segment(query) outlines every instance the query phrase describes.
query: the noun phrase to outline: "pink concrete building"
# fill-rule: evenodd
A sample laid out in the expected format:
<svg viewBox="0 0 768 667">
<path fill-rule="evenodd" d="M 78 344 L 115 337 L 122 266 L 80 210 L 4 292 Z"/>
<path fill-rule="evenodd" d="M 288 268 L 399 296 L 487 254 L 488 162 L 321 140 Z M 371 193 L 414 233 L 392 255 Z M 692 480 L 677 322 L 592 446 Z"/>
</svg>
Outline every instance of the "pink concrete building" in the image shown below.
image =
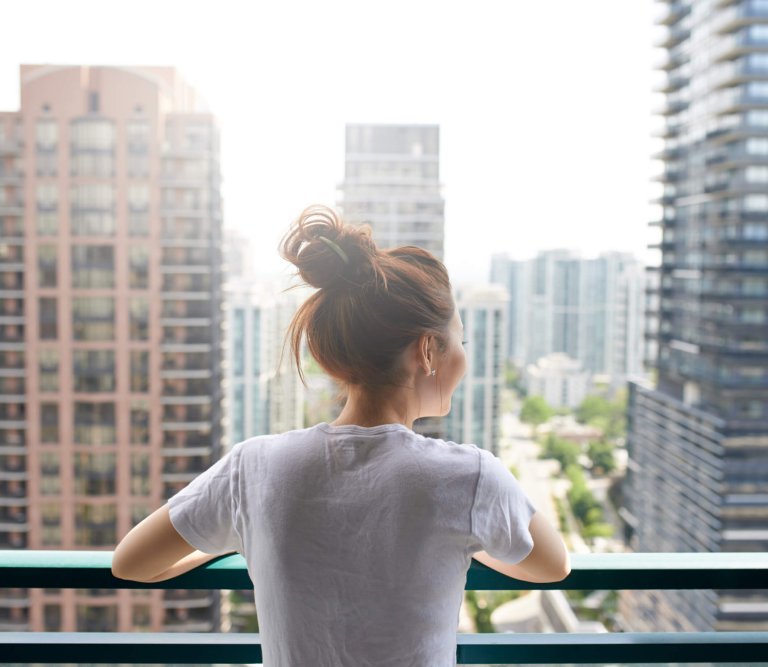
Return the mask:
<svg viewBox="0 0 768 667">
<path fill-rule="evenodd" d="M 218 133 L 214 118 L 202 109 L 201 101 L 172 68 L 21 66 L 21 111 L 0 113 L 0 549 L 112 549 L 120 537 L 221 455 L 221 219 Z M 0 629 L 81 631 L 138 629 L 202 631 L 219 628 L 219 596 L 208 591 L 114 591 L 17 589 L 0 591 Z"/>
</svg>

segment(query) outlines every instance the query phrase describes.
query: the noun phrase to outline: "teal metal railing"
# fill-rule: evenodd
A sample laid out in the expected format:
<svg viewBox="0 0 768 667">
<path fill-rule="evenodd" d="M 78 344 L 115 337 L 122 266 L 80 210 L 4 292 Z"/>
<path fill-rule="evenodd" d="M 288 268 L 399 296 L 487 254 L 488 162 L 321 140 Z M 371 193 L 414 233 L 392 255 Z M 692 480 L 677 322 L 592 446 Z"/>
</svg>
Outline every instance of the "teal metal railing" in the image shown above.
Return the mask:
<svg viewBox="0 0 768 667">
<path fill-rule="evenodd" d="M 458 634 L 457 658 L 458 664 L 535 664 L 550 663 L 751 662 L 768 661 L 768 632 L 563 634 Z M 554 584 L 533 584 L 510 579 L 473 561 L 467 577 L 467 590 L 587 589 L 768 589 L 768 553 L 720 553 L 716 554 L 593 554 L 572 556 L 572 572 L 565 581 Z M 259 634 L 195 633 L 72 633 L 0 632 L 0 662 L 193 663 L 256 663 L 262 661 Z M 151 584 L 142 584 L 116 579 L 111 574 L 111 552 L 13 551 L 0 551 L 0 588 L 87 588 L 244 589 L 252 587 L 241 555 L 224 556 L 172 580 Z"/>
</svg>

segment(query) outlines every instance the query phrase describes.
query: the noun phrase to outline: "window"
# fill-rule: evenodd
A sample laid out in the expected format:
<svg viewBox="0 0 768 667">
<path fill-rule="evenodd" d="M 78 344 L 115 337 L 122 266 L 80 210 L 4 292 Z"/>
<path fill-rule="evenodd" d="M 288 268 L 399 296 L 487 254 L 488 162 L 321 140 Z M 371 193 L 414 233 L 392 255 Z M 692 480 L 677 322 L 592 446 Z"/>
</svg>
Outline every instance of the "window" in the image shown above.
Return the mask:
<svg viewBox="0 0 768 667">
<path fill-rule="evenodd" d="M 95 445 L 110 445 L 116 443 L 115 417 L 115 403 L 89 402 L 76 401 L 74 405 L 74 436 L 76 444 Z"/>
<path fill-rule="evenodd" d="M 61 507 L 59 503 L 41 503 L 41 509 L 42 529 L 41 534 L 42 544 L 45 546 L 60 546 L 62 541 L 61 530 Z M 58 477 L 58 468 L 57 470 L 57 479 Z"/>
<path fill-rule="evenodd" d="M 130 354 L 131 371 L 130 382 L 130 387 L 132 392 L 149 392 L 149 352 L 144 350 L 133 350 Z"/>
<path fill-rule="evenodd" d="M 45 604 L 43 609 L 44 613 L 44 632 L 56 632 L 61 631 L 62 623 L 62 619 L 61 606 L 58 604 Z"/>
<path fill-rule="evenodd" d="M 42 237 L 56 236 L 58 231 L 58 214 L 54 211 L 44 211 L 38 210 L 36 216 L 36 222 L 37 234 Z"/>
<path fill-rule="evenodd" d="M 149 339 L 149 306 L 147 298 L 143 297 L 133 297 L 129 299 L 129 336 L 131 341 L 144 341 Z"/>
<path fill-rule="evenodd" d="M 71 212 L 72 234 L 76 236 L 113 236 L 115 231 L 114 189 L 111 185 L 103 184 L 83 184 L 72 187 L 71 192 Z"/>
<path fill-rule="evenodd" d="M 58 142 L 58 127 L 56 121 L 52 119 L 46 119 L 42 120 L 38 120 L 36 124 L 36 145 L 38 150 L 55 150 Z"/>
<path fill-rule="evenodd" d="M 129 251 L 129 283 L 131 288 L 136 289 L 147 289 L 149 286 L 149 251 L 148 246 L 132 245 Z"/>
<path fill-rule="evenodd" d="M 41 410 L 40 414 L 41 426 L 41 442 L 46 443 L 58 443 L 59 439 L 59 408 L 58 403 L 41 403 Z"/>
<path fill-rule="evenodd" d="M 42 288 L 55 288 L 57 285 L 57 247 L 53 245 L 42 245 L 38 247 L 38 285 Z"/>
<path fill-rule="evenodd" d="M 105 289 L 114 287 L 115 266 L 114 255 L 114 247 L 110 245 L 73 245 L 71 250 L 72 278 L 72 288 L 81 288 Z"/>
<path fill-rule="evenodd" d="M 751 42 L 768 42 L 768 24 L 754 24 L 748 27 L 748 32 L 749 38 Z"/>
<path fill-rule="evenodd" d="M 128 151 L 134 153 L 142 153 L 149 151 L 150 141 L 150 127 L 148 121 L 138 120 L 127 121 L 126 127 L 127 143 Z"/>
<path fill-rule="evenodd" d="M 759 126 L 761 127 L 768 126 L 768 110 L 752 110 L 747 113 L 747 124 L 753 126 Z"/>
<path fill-rule="evenodd" d="M 474 323 L 472 341 L 474 360 L 474 371 L 473 376 L 479 378 L 486 376 L 486 341 L 487 337 L 486 332 L 487 327 L 486 323 L 487 315 L 487 311 L 483 310 L 476 310 L 474 314 Z"/>
<path fill-rule="evenodd" d="M 252 372 L 253 376 L 258 377 L 261 373 L 262 364 L 261 353 L 261 310 L 257 308 L 252 311 L 252 321 L 253 325 L 251 337 L 252 343 Z"/>
<path fill-rule="evenodd" d="M 746 181 L 750 183 L 764 183 L 768 182 L 768 167 L 764 166 L 750 166 L 746 168 L 745 175 Z"/>
<path fill-rule="evenodd" d="M 761 98 L 768 98 L 768 82 L 764 81 L 752 81 L 747 86 L 747 94 L 752 97 Z"/>
<path fill-rule="evenodd" d="M 132 184 L 128 186 L 127 197 L 128 206 L 130 210 L 144 210 L 149 208 L 149 186 L 145 183 L 138 184 Z"/>
<path fill-rule="evenodd" d="M 150 418 L 149 405 L 146 401 L 134 401 L 131 403 L 130 418 L 130 442 L 133 444 L 146 445 L 150 443 L 149 430 L 149 422 Z"/>
<path fill-rule="evenodd" d="M 115 352 L 110 350 L 73 350 L 73 379 L 75 392 L 114 392 L 116 387 L 115 372 Z"/>
<path fill-rule="evenodd" d="M 117 607 L 113 605 L 109 606 L 99 605 L 87 605 L 77 604 L 76 609 L 76 632 L 115 632 L 117 628 Z M 90 536 L 90 531 L 78 528 L 78 544 L 84 546 L 98 544 L 87 540 Z M 88 519 L 84 518 L 78 525 L 87 525 Z M 99 545 L 106 545 L 109 543 L 101 541 Z M 81 517 L 79 508 L 77 517 Z"/>
<path fill-rule="evenodd" d="M 768 154 L 768 138 L 759 138 L 753 137 L 746 140 L 746 149 L 748 154 L 757 155 L 764 155 Z"/>
<path fill-rule="evenodd" d="M 236 377 L 242 377 L 244 373 L 245 359 L 245 311 L 239 308 L 234 310 L 233 335 L 233 343 L 232 347 L 233 357 L 233 372 Z"/>
<path fill-rule="evenodd" d="M 59 368 L 59 351 L 55 348 L 42 348 L 39 352 L 39 380 L 40 390 L 44 392 L 56 392 L 59 388 L 58 376 Z"/>
<path fill-rule="evenodd" d="M 240 442 L 245 440 L 245 391 L 244 386 L 241 381 L 235 386 L 232 413 L 232 422 L 233 438 L 234 442 Z"/>
<path fill-rule="evenodd" d="M 75 452 L 74 470 L 75 490 L 76 495 L 90 495 L 99 496 L 116 494 L 116 454 L 111 452 L 101 453 L 89 453 Z"/>
<path fill-rule="evenodd" d="M 128 232 L 130 236 L 137 237 L 148 236 L 149 232 L 149 218 L 150 196 L 149 186 L 145 183 L 139 184 L 128 185 Z"/>
<path fill-rule="evenodd" d="M 41 297 L 39 300 L 39 338 L 45 340 L 57 339 L 57 299 L 50 297 Z"/>
<path fill-rule="evenodd" d="M 55 211 L 58 206 L 58 186 L 54 183 L 41 183 L 37 185 L 36 196 L 36 205 L 38 211 Z"/>
<path fill-rule="evenodd" d="M 114 156 L 111 152 L 107 153 L 78 152 L 73 154 L 70 161 L 72 175 L 83 177 L 110 178 L 115 174 Z"/>
<path fill-rule="evenodd" d="M 744 210 L 750 212 L 759 212 L 768 211 L 768 195 L 758 194 L 749 194 L 744 199 Z"/>
<path fill-rule="evenodd" d="M 768 224 L 764 223 L 754 223 L 748 223 L 743 226 L 743 238 L 746 240 L 768 240 Z"/>
<path fill-rule="evenodd" d="M 132 624 L 134 630 L 147 630 L 151 629 L 151 617 L 149 605 L 143 604 L 141 605 L 134 605 L 132 609 Z"/>
<path fill-rule="evenodd" d="M 75 340 L 86 341 L 100 341 L 113 340 L 115 323 L 114 306 L 114 299 L 110 297 L 74 297 L 72 301 L 73 335 Z"/>
<path fill-rule="evenodd" d="M 111 151 L 114 147 L 114 139 L 115 135 L 114 126 L 111 121 L 99 119 L 77 119 L 71 123 L 71 144 L 73 152 L 82 151 Z"/>
<path fill-rule="evenodd" d="M 55 452 L 43 451 L 40 456 L 41 485 L 40 487 L 42 495 L 57 495 L 61 492 L 60 485 L 60 463 L 59 454 Z M 57 510 L 60 514 L 60 506 L 56 505 Z"/>
<path fill-rule="evenodd" d="M 151 494 L 149 459 L 149 455 L 142 453 L 131 453 L 131 494 L 135 496 L 146 496 Z"/>
</svg>

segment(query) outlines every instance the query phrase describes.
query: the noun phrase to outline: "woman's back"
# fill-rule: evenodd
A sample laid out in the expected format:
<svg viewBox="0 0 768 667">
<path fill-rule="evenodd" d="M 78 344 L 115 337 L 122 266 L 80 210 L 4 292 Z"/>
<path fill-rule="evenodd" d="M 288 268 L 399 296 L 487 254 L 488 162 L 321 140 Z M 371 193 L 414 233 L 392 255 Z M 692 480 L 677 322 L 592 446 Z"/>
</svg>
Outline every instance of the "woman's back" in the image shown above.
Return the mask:
<svg viewBox="0 0 768 667">
<path fill-rule="evenodd" d="M 228 457 L 170 500 L 172 522 L 181 535 L 202 550 L 238 549 L 245 556 L 255 589 L 266 664 L 275 665 L 454 665 L 455 635 L 466 574 L 472 554 L 496 541 L 511 561 L 521 560 L 532 548 L 527 528 L 533 509 L 509 473 L 495 469 L 497 459 L 473 446 L 459 445 L 422 437 L 399 423 L 371 427 L 319 425 L 305 430 L 255 438 L 237 445 Z M 494 538 L 482 534 L 493 524 Z M 497 476 L 506 475 L 500 489 Z"/>
</svg>

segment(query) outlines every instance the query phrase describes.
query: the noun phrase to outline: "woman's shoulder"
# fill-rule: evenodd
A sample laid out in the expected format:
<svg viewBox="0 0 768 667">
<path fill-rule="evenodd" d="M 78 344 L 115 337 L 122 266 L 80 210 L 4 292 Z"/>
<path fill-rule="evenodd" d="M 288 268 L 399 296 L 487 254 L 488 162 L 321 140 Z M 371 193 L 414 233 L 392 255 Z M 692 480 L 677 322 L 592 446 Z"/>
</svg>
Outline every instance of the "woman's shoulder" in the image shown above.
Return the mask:
<svg viewBox="0 0 768 667">
<path fill-rule="evenodd" d="M 412 447 L 419 450 L 427 457 L 439 459 L 451 464 L 464 466 L 475 470 L 479 469 L 479 460 L 481 449 L 472 443 L 461 443 L 449 440 L 412 433 L 409 443 Z"/>
</svg>

